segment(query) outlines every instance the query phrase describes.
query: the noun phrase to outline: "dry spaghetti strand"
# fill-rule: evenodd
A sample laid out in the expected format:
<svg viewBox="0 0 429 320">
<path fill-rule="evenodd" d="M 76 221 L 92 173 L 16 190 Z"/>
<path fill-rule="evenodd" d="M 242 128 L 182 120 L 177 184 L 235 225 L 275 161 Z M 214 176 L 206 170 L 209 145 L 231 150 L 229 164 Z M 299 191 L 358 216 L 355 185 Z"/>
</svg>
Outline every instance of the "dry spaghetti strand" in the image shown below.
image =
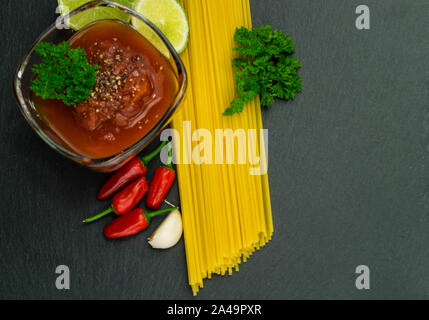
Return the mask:
<svg viewBox="0 0 429 320">
<path fill-rule="evenodd" d="M 263 128 L 260 104 L 259 100 L 250 103 L 241 114 L 230 117 L 221 116 L 223 112 L 235 95 L 235 82 L 232 65 L 234 43 L 233 38 L 236 28 L 243 27 L 251 28 L 251 14 L 248 0 L 200 0 L 181 0 L 188 15 L 191 33 L 188 48 L 181 54 L 190 78 L 189 89 L 181 111 L 174 118 L 172 124 L 179 134 L 175 139 L 175 146 L 180 156 L 178 167 L 178 177 L 183 216 L 184 231 L 189 283 L 195 296 L 203 284 L 203 280 L 210 277 L 213 273 L 223 275 L 238 269 L 240 262 L 248 259 L 252 253 L 271 239 L 273 227 L 268 179 L 267 174 L 259 175 L 249 175 L 255 159 L 259 157 L 262 163 L 266 158 L 263 136 L 259 131 Z M 220 145 L 216 138 L 216 129 L 244 130 L 246 134 L 246 145 L 251 149 L 256 149 L 257 155 L 249 154 L 245 164 L 237 164 L 238 153 L 243 151 L 237 141 L 230 149 L 227 145 Z M 204 156 L 207 151 L 198 149 L 200 143 L 209 138 L 213 153 L 209 162 L 195 163 L 195 157 Z M 226 153 L 234 151 L 234 164 L 226 164 Z M 192 125 L 189 129 L 184 126 L 184 120 Z M 248 133 L 252 130 L 257 133 L 252 136 Z M 208 135 L 196 129 L 204 129 Z M 221 160 L 222 164 L 216 164 L 216 160 Z M 184 163 L 185 157 L 191 164 Z"/>
</svg>

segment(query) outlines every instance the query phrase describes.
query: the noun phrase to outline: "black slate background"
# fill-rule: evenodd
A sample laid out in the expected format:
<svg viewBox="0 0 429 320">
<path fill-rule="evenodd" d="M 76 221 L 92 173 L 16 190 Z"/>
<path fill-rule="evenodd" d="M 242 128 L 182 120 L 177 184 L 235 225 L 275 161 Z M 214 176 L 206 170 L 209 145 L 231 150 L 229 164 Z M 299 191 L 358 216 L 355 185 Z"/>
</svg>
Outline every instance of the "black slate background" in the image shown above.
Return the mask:
<svg viewBox="0 0 429 320">
<path fill-rule="evenodd" d="M 233 277 L 209 280 L 196 299 L 360 299 L 429 298 L 429 193 L 427 156 L 429 141 L 428 89 L 429 3 L 425 0 L 348 1 L 340 0 L 251 0 L 254 25 L 270 24 L 289 33 L 296 43 L 297 56 L 303 63 L 304 91 L 294 103 L 278 103 L 263 113 L 265 126 L 269 129 L 269 168 L 275 228 L 274 240 L 251 258 Z M 94 201 L 95 195 L 106 176 L 83 169 L 58 155 L 38 138 L 19 113 L 13 97 L 11 85 L 14 70 L 32 42 L 56 17 L 54 0 L 3 0 L 0 15 L 1 26 L 0 141 L 1 145 L 0 204 L 0 299 L 192 299 L 188 286 L 183 242 L 165 253 L 150 250 L 143 236 L 120 241 L 105 241 L 101 229 L 108 220 L 88 226 L 81 225 L 81 219 L 103 209 L 108 203 Z M 371 31 L 358 31 L 355 27 L 355 8 L 360 4 L 370 5 L 371 13 Z M 62 263 L 71 268 L 71 291 L 58 291 L 55 287 L 55 267 Z M 354 287 L 356 265 L 367 264 L 371 271 L 371 290 L 359 291 Z M 177 190 L 168 199 L 178 203 Z M 155 229 L 158 219 L 146 234 Z"/>
</svg>

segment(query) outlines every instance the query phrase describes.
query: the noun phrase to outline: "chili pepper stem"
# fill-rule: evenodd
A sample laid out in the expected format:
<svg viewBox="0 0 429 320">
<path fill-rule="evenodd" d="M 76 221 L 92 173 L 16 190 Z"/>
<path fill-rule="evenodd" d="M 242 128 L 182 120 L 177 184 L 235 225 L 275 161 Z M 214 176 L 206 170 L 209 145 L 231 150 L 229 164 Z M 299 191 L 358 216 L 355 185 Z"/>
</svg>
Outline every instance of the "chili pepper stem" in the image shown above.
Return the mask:
<svg viewBox="0 0 429 320">
<path fill-rule="evenodd" d="M 173 208 L 168 208 L 152 212 L 146 212 L 145 210 L 144 214 L 149 224 L 150 220 L 156 216 L 179 209 L 178 207 L 171 207 Z"/>
<path fill-rule="evenodd" d="M 156 149 L 151 153 L 143 157 L 140 157 L 140 159 L 145 167 L 146 166 L 147 166 L 151 160 L 155 158 L 161 151 L 164 146 L 168 143 L 167 141 L 163 141 L 163 143 Z"/>
<path fill-rule="evenodd" d="M 172 146 L 170 142 L 169 144 L 168 161 L 164 166 L 165 167 L 169 169 L 174 171 L 174 169 L 172 163 Z"/>
<path fill-rule="evenodd" d="M 113 207 L 112 206 L 110 207 L 104 211 L 95 216 L 94 217 L 83 220 L 83 223 L 89 223 L 97 220 L 101 218 L 114 211 Z"/>
</svg>

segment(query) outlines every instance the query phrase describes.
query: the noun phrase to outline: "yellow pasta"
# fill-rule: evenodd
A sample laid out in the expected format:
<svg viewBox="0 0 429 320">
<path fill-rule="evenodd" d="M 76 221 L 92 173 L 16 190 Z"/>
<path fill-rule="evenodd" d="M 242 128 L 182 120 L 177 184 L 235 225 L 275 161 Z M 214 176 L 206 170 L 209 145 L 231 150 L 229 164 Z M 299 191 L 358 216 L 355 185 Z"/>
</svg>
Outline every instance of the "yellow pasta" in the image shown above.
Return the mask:
<svg viewBox="0 0 429 320">
<path fill-rule="evenodd" d="M 188 46 L 182 57 L 188 71 L 190 81 L 187 95 L 180 112 L 174 117 L 172 125 L 179 133 L 181 140 L 175 139 L 176 149 L 181 149 L 178 167 L 178 177 L 182 211 L 189 283 L 195 295 L 203 285 L 203 280 L 215 274 L 225 275 L 237 271 L 241 261 L 246 261 L 254 251 L 264 245 L 271 239 L 273 227 L 268 179 L 267 175 L 250 175 L 250 170 L 253 166 L 247 158 L 245 164 L 238 164 L 239 143 L 234 143 L 235 164 L 216 164 L 218 153 L 222 155 L 220 159 L 226 162 L 227 147 L 216 143 L 216 129 L 244 129 L 250 145 L 255 146 L 262 162 L 266 157 L 262 136 L 259 130 L 263 129 L 260 104 L 258 100 L 248 104 L 241 114 L 228 117 L 221 115 L 235 95 L 235 82 L 232 65 L 234 43 L 233 38 L 236 28 L 243 27 L 251 28 L 250 6 L 248 0 L 183 0 L 182 3 L 188 15 L 191 33 Z M 212 150 L 212 163 L 196 164 L 192 152 L 200 153 L 198 147 L 203 139 L 211 139 Z M 197 129 L 206 129 L 211 134 L 209 138 L 198 135 Z M 256 130 L 256 136 L 252 139 L 248 133 L 250 128 Z M 183 126 L 187 120 L 192 124 L 190 131 Z"/>
</svg>

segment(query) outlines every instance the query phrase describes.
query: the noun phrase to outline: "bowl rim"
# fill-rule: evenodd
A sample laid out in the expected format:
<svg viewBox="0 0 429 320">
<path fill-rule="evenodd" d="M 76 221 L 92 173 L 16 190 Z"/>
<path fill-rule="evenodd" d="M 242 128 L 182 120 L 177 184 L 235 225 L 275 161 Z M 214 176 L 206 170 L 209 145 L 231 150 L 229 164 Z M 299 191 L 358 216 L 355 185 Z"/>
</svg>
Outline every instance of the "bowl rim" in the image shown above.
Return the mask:
<svg viewBox="0 0 429 320">
<path fill-rule="evenodd" d="M 134 10 L 122 4 L 109 0 L 95 0 L 82 5 L 64 16 L 61 16 L 59 21 L 64 24 L 67 20 L 81 12 L 97 7 L 108 7 L 121 10 L 140 20 L 151 28 L 161 39 L 168 49 L 177 68 L 177 74 L 175 71 L 180 86 L 177 91 L 175 96 L 167 110 L 154 127 L 143 137 L 138 141 L 129 147 L 114 155 L 104 158 L 94 158 L 78 154 L 61 146 L 48 135 L 44 131 L 37 123 L 34 118 L 29 112 L 28 102 L 26 101 L 22 92 L 22 87 L 21 83 L 22 77 L 35 50 L 36 45 L 41 42 L 57 29 L 58 20 L 54 23 L 38 36 L 20 64 L 16 70 L 13 80 L 13 84 L 14 94 L 20 110 L 26 120 L 36 133 L 52 148 L 64 156 L 79 163 L 94 169 L 118 165 L 117 162 L 123 161 L 131 157 L 136 151 L 141 150 L 151 142 L 163 128 L 167 126 L 176 111 L 183 100 L 188 86 L 188 77 L 186 69 L 182 60 L 179 55 L 170 42 L 160 29 L 147 18 Z M 130 23 L 115 19 L 102 19 L 105 20 L 114 20 L 119 21 L 136 30 L 134 26 Z M 92 23 L 97 23 L 97 20 Z"/>
</svg>

